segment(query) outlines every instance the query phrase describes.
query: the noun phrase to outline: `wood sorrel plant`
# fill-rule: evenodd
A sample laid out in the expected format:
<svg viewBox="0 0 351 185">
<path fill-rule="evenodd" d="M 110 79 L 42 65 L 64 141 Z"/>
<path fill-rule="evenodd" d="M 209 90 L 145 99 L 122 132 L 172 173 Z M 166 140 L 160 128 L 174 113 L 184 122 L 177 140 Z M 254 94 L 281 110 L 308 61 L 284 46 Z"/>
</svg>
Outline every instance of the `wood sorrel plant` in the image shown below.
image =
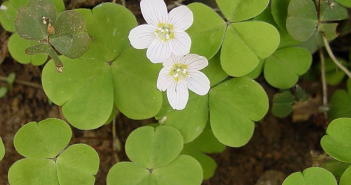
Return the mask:
<svg viewBox="0 0 351 185">
<path fill-rule="evenodd" d="M 323 52 L 320 48 L 322 77 L 327 72 L 340 68 L 344 71 L 341 76 L 327 75 L 321 80 L 336 86 L 345 75 L 351 76 L 346 62 L 340 63 L 330 49 L 328 42 L 336 38 L 336 22 L 348 18 L 346 6 L 351 6 L 348 0 L 272 0 L 268 8 L 270 0 L 216 0 L 223 17 L 216 13 L 212 8 L 200 3 L 179 6 L 168 12 L 164 0 L 141 0 L 141 11 L 147 24 L 137 26 L 135 16 L 125 7 L 112 3 L 103 3 L 91 9 L 78 9 L 65 11 L 62 0 L 32 0 L 24 1 L 8 0 L 0 6 L 0 22 L 6 30 L 14 33 L 9 40 L 9 51 L 20 63 L 44 64 L 48 55 L 53 59 L 46 63 L 42 73 L 42 82 L 45 93 L 52 102 L 62 107 L 63 115 L 72 126 L 84 130 L 96 129 L 110 122 L 117 109 L 131 119 L 145 119 L 155 117 L 160 123 L 139 128 L 132 132 L 128 138 L 125 146 L 126 154 L 132 162 L 120 162 L 113 166 L 107 175 L 107 185 L 155 184 L 164 185 L 172 184 L 195 185 L 212 176 L 216 168 L 216 162 L 205 154 L 222 152 L 226 146 L 243 147 L 252 137 L 256 122 L 265 116 L 269 107 L 268 97 L 261 85 L 254 81 L 263 71 L 264 77 L 271 86 L 281 89 L 292 88 L 301 76 L 311 68 L 312 54 L 321 47 L 325 46 L 331 58 L 324 61 Z M 83 144 L 76 144 L 66 148 L 72 135 L 70 128 L 63 120 L 47 119 L 38 123 L 31 122 L 22 127 L 15 136 L 14 143 L 17 151 L 26 158 L 16 162 L 9 171 L 9 181 L 11 185 L 84 184 L 94 184 L 100 158 L 91 147 Z M 351 96 L 346 91 L 340 90 L 333 95 L 330 108 L 325 100 L 323 110 L 330 110 L 330 118 L 335 120 L 329 125 L 326 136 L 322 138 L 321 145 L 328 154 L 337 160 L 347 163 L 351 162 L 349 141 L 351 120 L 342 117 L 351 117 L 349 106 Z M 334 174 L 317 166 L 293 174 L 286 179 L 283 185 L 302 184 L 337 184 Z M 307 100 L 306 92 L 297 86 L 293 93 L 286 91 L 274 96 L 272 111 L 278 117 L 286 117 L 292 110 L 291 104 Z M 350 184 L 351 171 L 350 167 L 338 177 L 342 185 Z M 4 155 L 3 143 L 0 139 L 0 161 Z M 351 82 L 347 81 L 350 93 Z M 340 102 L 339 98 L 348 100 Z"/>
</svg>

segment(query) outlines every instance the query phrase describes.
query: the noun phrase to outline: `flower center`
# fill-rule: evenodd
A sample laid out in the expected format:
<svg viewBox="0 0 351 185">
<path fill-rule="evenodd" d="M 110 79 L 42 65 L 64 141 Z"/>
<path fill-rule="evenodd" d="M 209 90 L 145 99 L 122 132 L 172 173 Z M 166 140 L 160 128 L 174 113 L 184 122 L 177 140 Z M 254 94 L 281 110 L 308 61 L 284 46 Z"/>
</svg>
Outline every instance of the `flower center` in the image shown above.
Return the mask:
<svg viewBox="0 0 351 185">
<path fill-rule="evenodd" d="M 175 64 L 174 64 L 170 71 L 170 76 L 173 77 L 176 82 L 180 81 L 181 80 L 189 77 L 188 70 L 187 71 L 188 66 L 184 64 L 177 63 Z"/>
<path fill-rule="evenodd" d="M 173 26 L 169 24 L 159 23 L 158 27 L 155 32 L 156 33 L 154 33 L 157 38 L 158 38 L 163 42 L 165 42 L 169 40 L 169 39 L 173 39 L 174 37 Z"/>
</svg>

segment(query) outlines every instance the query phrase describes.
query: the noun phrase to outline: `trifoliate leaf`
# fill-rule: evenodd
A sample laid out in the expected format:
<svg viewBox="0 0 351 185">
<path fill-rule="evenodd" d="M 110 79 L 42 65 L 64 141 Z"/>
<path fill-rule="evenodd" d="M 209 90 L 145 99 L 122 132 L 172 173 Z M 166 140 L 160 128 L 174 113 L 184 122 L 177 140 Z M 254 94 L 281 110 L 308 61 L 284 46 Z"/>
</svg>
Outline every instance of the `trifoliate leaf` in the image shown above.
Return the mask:
<svg viewBox="0 0 351 185">
<path fill-rule="evenodd" d="M 334 119 L 345 117 L 351 118 L 351 106 L 350 108 L 351 100 L 351 96 L 346 91 L 342 90 L 339 90 L 335 91 L 331 98 L 330 103 L 330 110 L 328 113 L 328 115 L 329 119 L 333 120 Z"/>
<path fill-rule="evenodd" d="M 292 104 L 296 101 L 293 96 L 289 91 L 284 91 L 286 92 L 275 94 L 273 100 L 272 112 L 274 116 L 281 118 L 283 118 L 287 116 L 293 111 Z"/>
<path fill-rule="evenodd" d="M 296 172 L 290 175 L 284 180 L 283 185 L 299 185 L 303 184 L 310 185 L 322 185 L 320 184 L 327 185 L 337 185 L 337 183 L 335 178 L 332 173 L 322 168 L 316 167 L 312 167 L 307 169 L 302 172 Z"/>
<path fill-rule="evenodd" d="M 339 185 L 347 185 L 351 184 L 351 167 L 348 167 L 344 173 L 342 175 L 339 182 Z"/>
</svg>

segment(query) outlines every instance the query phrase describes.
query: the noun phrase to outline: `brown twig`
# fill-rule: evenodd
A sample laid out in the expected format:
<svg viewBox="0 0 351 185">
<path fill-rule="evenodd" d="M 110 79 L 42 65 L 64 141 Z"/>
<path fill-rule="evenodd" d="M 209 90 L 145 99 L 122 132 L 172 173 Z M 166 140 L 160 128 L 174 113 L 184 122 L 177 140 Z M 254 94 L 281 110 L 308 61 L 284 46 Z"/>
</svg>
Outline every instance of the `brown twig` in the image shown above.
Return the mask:
<svg viewBox="0 0 351 185">
<path fill-rule="evenodd" d="M 16 79 L 14 82 L 15 83 L 24 85 L 40 89 L 43 89 L 41 85 L 38 84 L 25 81 L 19 80 Z M 4 77 L 0 76 L 0 80 L 3 81 L 7 81 L 7 77 Z"/>
<path fill-rule="evenodd" d="M 119 151 L 121 151 L 121 143 L 117 135 L 116 130 L 116 119 L 119 115 L 119 111 L 117 109 L 116 114 L 113 119 L 112 125 L 113 141 L 113 152 L 116 162 L 116 163 L 120 161 L 118 154 Z"/>
<path fill-rule="evenodd" d="M 323 35 L 323 41 L 326 49 L 328 53 L 328 54 L 335 64 L 342 70 L 343 70 L 348 77 L 351 78 L 351 74 L 349 70 L 340 63 L 336 58 L 331 49 L 327 39 L 325 35 Z"/>
</svg>

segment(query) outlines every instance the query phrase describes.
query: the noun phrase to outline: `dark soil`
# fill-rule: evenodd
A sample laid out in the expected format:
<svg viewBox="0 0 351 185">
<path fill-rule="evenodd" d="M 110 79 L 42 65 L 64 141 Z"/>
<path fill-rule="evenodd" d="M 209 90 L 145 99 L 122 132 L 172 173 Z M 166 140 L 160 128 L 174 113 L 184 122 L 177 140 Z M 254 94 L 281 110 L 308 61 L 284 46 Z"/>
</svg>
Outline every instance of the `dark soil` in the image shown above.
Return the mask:
<svg viewBox="0 0 351 185">
<path fill-rule="evenodd" d="M 325 123 L 319 119 L 321 115 L 316 112 L 321 103 L 320 99 L 321 89 L 318 75 L 315 82 L 302 81 L 298 83 L 310 93 L 314 95 L 311 99 L 316 101 L 307 102 L 306 106 L 297 108 L 303 113 L 305 108 L 311 115 L 308 120 L 301 122 L 292 122 L 292 115 L 284 119 L 275 118 L 270 112 L 261 122 L 257 123 L 253 137 L 248 144 L 240 148 L 227 148 L 222 154 L 211 154 L 219 166 L 215 174 L 210 180 L 204 181 L 205 185 L 259 185 L 267 185 L 269 181 L 272 185 L 281 184 L 285 177 L 292 173 L 315 165 L 313 156 L 317 156 L 323 152 L 320 146 L 319 142 L 325 131 Z M 0 135 L 4 141 L 6 149 L 6 156 L 0 163 L 0 185 L 8 185 L 7 174 L 10 167 L 14 162 L 22 158 L 14 149 L 13 140 L 16 133 L 24 124 L 33 121 L 39 121 L 49 118 L 59 118 L 64 119 L 58 106 L 51 104 L 42 89 L 21 83 L 14 83 L 5 97 L 0 99 Z M 112 148 L 112 126 L 111 124 L 92 131 L 81 131 L 74 128 L 74 135 L 71 143 L 85 143 L 95 148 L 100 155 L 100 169 L 96 177 L 96 185 L 105 185 L 106 176 L 109 170 L 116 162 Z M 8 55 L 6 40 L 10 35 L 0 27 L 0 77 L 5 77 L 14 71 L 19 82 L 24 81 L 41 86 L 41 67 L 20 64 Z M 120 114 L 116 120 L 117 134 L 123 145 L 130 132 L 139 127 L 154 122 L 152 119 L 140 121 L 131 120 Z M 92 8 L 103 0 L 73 0 L 64 2 L 69 9 L 83 7 Z M 139 22 L 143 21 L 140 13 L 138 0 L 127 1 L 127 6 L 138 18 Z M 271 101 L 277 90 L 266 84 L 262 77 L 257 80 L 266 90 Z M 121 160 L 125 162 L 129 160 L 123 151 L 118 153 Z M 5 82 L 0 80 L 0 86 L 6 86 Z M 209 0 L 209 4 L 213 6 L 215 0 Z M 173 1 L 168 0 L 167 4 L 172 5 Z M 6 57 L 3 62 L 2 57 Z M 297 112 L 294 116 L 299 116 Z"/>
</svg>

